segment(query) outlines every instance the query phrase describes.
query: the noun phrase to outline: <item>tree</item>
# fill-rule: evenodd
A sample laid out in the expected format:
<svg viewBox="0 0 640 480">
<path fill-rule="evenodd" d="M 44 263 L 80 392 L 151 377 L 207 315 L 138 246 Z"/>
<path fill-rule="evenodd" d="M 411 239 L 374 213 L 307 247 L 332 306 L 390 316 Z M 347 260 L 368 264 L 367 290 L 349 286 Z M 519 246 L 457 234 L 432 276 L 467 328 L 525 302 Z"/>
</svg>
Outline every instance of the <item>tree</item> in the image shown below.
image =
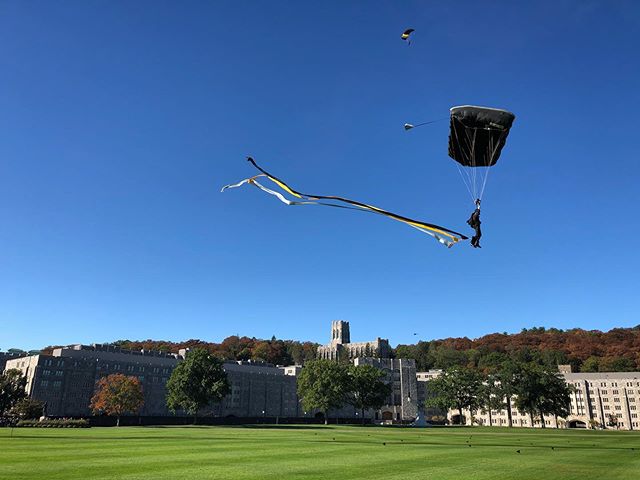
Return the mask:
<svg viewBox="0 0 640 480">
<path fill-rule="evenodd" d="M 459 415 L 459 423 L 462 424 L 463 418 L 462 409 L 468 409 L 473 413 L 481 404 L 482 377 L 480 373 L 475 370 L 465 367 L 456 366 L 445 371 L 439 376 L 428 382 L 427 387 L 429 395 L 425 403 L 426 407 L 435 407 L 447 411 L 453 408 L 458 409 Z"/>
<path fill-rule="evenodd" d="M 167 383 L 167 405 L 172 412 L 181 409 L 194 417 L 194 425 L 197 421 L 197 415 L 200 410 L 213 402 L 220 401 L 230 390 L 228 379 L 221 360 L 211 355 L 207 350 L 197 348 L 188 352 L 185 359 L 177 365 Z"/>
<path fill-rule="evenodd" d="M 43 416 L 44 402 L 34 399 L 26 397 L 19 400 L 10 411 L 10 414 L 18 418 L 28 420 L 33 419 L 37 419 Z"/>
<path fill-rule="evenodd" d="M 9 369 L 0 375 L 0 417 L 7 415 L 17 402 L 26 396 L 25 390 L 26 380 L 21 371 L 16 369 Z"/>
<path fill-rule="evenodd" d="M 598 372 L 599 370 L 599 364 L 600 360 L 599 358 L 594 356 L 589 356 L 583 363 L 581 367 L 581 372 Z"/>
<path fill-rule="evenodd" d="M 480 391 L 481 407 L 488 415 L 489 426 L 492 426 L 492 411 L 496 410 L 500 411 L 507 407 L 503 391 L 499 379 L 494 375 L 489 375 L 486 380 L 482 385 Z"/>
<path fill-rule="evenodd" d="M 520 370 L 520 365 L 509 359 L 504 362 L 494 376 L 499 392 L 496 392 L 496 395 L 500 395 L 504 400 L 507 413 L 509 427 L 513 427 L 512 404 L 512 399 L 517 392 L 517 388 L 516 384 L 518 380 L 518 374 Z"/>
<path fill-rule="evenodd" d="M 128 376 L 119 373 L 100 378 L 96 383 L 96 391 L 91 400 L 90 407 L 94 414 L 104 413 L 108 415 L 117 417 L 116 426 L 120 426 L 120 419 L 122 415 L 129 413 L 133 414 L 138 413 L 144 404 L 144 399 L 142 387 L 138 378 L 134 376 Z"/>
<path fill-rule="evenodd" d="M 362 422 L 364 425 L 364 413 L 365 409 L 379 409 L 385 404 L 389 396 L 392 392 L 392 388 L 385 379 L 386 375 L 382 370 L 370 365 L 350 365 L 347 369 L 347 379 L 348 383 L 347 402 L 356 408 L 360 409 Z"/>
<path fill-rule="evenodd" d="M 539 415 L 542 428 L 545 428 L 544 414 L 565 417 L 569 415 L 570 394 L 571 390 L 559 373 L 553 369 L 531 363 L 522 365 L 517 374 L 516 389 L 517 397 L 515 403 L 519 410 L 529 414 L 533 425 L 533 415 Z"/>
<path fill-rule="evenodd" d="M 303 407 L 307 410 L 318 410 L 324 414 L 325 424 L 328 423 L 328 414 L 329 410 L 339 408 L 345 404 L 348 391 L 347 383 L 348 381 L 347 370 L 347 366 L 341 363 L 327 360 L 314 360 L 306 363 L 299 375 L 297 385 L 298 394 L 301 398 Z"/>
</svg>

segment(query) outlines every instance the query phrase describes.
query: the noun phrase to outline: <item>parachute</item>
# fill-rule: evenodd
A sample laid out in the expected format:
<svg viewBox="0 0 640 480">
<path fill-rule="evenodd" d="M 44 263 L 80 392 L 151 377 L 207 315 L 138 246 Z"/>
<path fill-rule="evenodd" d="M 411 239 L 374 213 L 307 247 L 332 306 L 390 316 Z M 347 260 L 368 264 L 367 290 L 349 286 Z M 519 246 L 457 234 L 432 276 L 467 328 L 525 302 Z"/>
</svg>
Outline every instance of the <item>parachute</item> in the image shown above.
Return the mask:
<svg viewBox="0 0 640 480">
<path fill-rule="evenodd" d="M 450 109 L 450 128 L 448 152 L 449 156 L 456 161 L 461 176 L 474 202 L 478 199 L 482 200 L 490 169 L 498 161 L 515 117 L 513 113 L 505 110 L 474 106 L 458 106 Z"/>
<path fill-rule="evenodd" d="M 404 223 L 420 231 L 429 235 L 445 246 L 450 247 L 459 241 L 468 239 L 464 235 L 440 226 L 413 219 L 389 212 L 374 206 L 337 196 L 314 195 L 302 193 L 295 190 L 278 178 L 270 174 L 257 165 L 252 156 L 246 159 L 261 173 L 252 177 L 243 180 L 237 183 L 224 186 L 221 191 L 223 192 L 228 189 L 240 187 L 246 184 L 252 185 L 264 192 L 274 196 L 287 205 L 293 206 L 306 205 L 317 205 L 362 211 L 381 215 Z M 258 182 L 257 178 L 266 178 L 285 192 L 300 200 L 289 200 L 281 193 L 265 186 Z"/>
<path fill-rule="evenodd" d="M 410 36 L 415 30 L 411 28 L 404 31 L 401 36 L 401 39 L 408 42 L 409 45 L 410 43 Z"/>
</svg>

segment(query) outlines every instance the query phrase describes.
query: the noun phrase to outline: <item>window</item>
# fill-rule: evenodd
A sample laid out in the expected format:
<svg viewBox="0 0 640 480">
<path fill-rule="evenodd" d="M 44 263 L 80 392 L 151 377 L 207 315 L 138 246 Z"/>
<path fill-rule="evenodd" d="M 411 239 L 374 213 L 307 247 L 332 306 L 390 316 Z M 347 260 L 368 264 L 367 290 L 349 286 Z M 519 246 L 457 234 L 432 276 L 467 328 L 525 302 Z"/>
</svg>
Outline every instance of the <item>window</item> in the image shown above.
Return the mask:
<svg viewBox="0 0 640 480">
<path fill-rule="evenodd" d="M 57 388 L 61 387 L 61 383 L 63 382 L 60 381 L 54 381 L 53 383 L 53 387 L 56 388 Z"/>
<path fill-rule="evenodd" d="M 621 406 L 617 405 L 615 406 L 615 410 L 621 410 Z"/>
<path fill-rule="evenodd" d="M 63 376 L 64 372 L 61 370 L 57 370 L 55 373 L 56 376 Z"/>
<path fill-rule="evenodd" d="M 41 387 L 48 387 L 49 382 L 47 381 L 49 380 L 42 380 L 40 383 Z"/>
<path fill-rule="evenodd" d="M 47 376 L 51 374 L 51 371 L 49 370 L 44 370 L 43 373 L 44 376 Z"/>
<path fill-rule="evenodd" d="M 620 392 L 616 389 L 617 390 L 613 390 L 613 394 L 616 395 L 620 394 L 618 393 Z"/>
<path fill-rule="evenodd" d="M 629 408 L 631 410 L 636 410 L 636 406 L 634 405 L 630 405 Z"/>
<path fill-rule="evenodd" d="M 47 359 L 46 361 L 45 359 L 44 365 L 46 366 L 50 366 L 52 365 L 52 361 L 51 359 Z"/>
</svg>

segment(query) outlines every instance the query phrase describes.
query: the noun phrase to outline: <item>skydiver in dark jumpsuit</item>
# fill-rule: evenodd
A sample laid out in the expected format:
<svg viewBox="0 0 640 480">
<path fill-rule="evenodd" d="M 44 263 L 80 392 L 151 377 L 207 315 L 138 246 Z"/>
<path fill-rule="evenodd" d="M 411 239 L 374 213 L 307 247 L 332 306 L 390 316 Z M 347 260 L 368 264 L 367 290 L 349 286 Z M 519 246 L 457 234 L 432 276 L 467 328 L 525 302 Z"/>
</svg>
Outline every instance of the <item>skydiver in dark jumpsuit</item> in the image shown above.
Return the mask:
<svg viewBox="0 0 640 480">
<path fill-rule="evenodd" d="M 475 203 L 476 205 L 476 209 L 471 215 L 467 222 L 471 228 L 475 229 L 475 234 L 471 240 L 471 245 L 475 248 L 481 248 L 479 242 L 482 235 L 481 231 L 480 210 L 480 199 L 476 199 Z"/>
</svg>

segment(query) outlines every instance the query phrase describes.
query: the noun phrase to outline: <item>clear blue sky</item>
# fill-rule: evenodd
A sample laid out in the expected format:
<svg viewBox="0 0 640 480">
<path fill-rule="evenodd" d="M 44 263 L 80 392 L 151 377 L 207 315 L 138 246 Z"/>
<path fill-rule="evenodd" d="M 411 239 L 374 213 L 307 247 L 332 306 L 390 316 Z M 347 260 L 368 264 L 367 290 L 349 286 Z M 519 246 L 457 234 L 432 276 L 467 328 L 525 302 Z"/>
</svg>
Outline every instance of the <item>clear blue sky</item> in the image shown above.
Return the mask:
<svg viewBox="0 0 640 480">
<path fill-rule="evenodd" d="M 640 173 L 637 121 L 640 104 L 640 3 L 633 1 L 591 1 L 505 2 L 361 1 L 309 2 L 3 1 L 0 10 L 0 348 L 147 338 L 177 340 L 197 337 L 216 342 L 231 334 L 327 341 L 331 319 L 349 319 L 354 341 L 380 336 L 394 344 L 450 336 L 476 337 L 494 331 L 514 332 L 530 326 L 597 329 L 638 325 L 640 274 L 638 200 Z M 473 207 L 447 149 L 448 123 L 442 122 L 406 133 L 401 125 L 448 116 L 449 107 L 463 103 L 507 108 L 518 115 L 507 145 L 490 177 L 483 204 L 483 249 L 460 244 L 449 250 L 409 227 L 381 217 L 326 208 L 288 207 L 251 187 L 220 193 L 220 187 L 255 173 L 244 158 L 249 153 L 268 170 L 304 191 L 342 195 L 465 232 L 465 221 Z M 398 36 L 408 26 L 417 29 L 410 48 Z"/>
</svg>

